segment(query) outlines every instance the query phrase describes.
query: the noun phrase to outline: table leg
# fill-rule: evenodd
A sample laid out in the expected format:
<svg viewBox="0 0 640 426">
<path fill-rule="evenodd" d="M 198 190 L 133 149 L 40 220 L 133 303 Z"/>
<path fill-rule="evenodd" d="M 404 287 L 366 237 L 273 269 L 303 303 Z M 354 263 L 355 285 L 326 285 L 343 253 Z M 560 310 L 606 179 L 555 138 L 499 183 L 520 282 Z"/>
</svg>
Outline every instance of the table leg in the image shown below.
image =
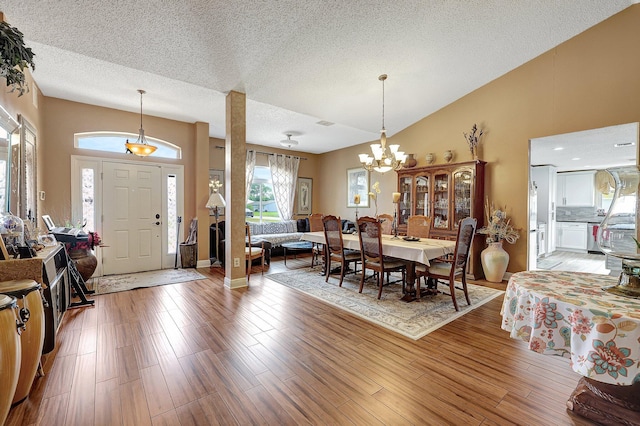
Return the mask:
<svg viewBox="0 0 640 426">
<path fill-rule="evenodd" d="M 604 425 L 640 425 L 640 382 L 630 386 L 607 384 L 583 377 L 580 381 L 567 402 L 567 408 L 578 415 L 582 416 Z"/>
<path fill-rule="evenodd" d="M 418 291 L 416 291 L 415 280 L 416 280 L 415 271 L 415 262 L 409 262 L 407 266 L 407 271 L 405 293 L 401 300 L 407 302 L 409 302 L 420 299 L 419 290 L 419 282 L 417 286 Z"/>
<path fill-rule="evenodd" d="M 284 253 L 284 264 L 286 267 L 287 253 L 287 249 L 284 245 L 283 247 Z"/>
</svg>

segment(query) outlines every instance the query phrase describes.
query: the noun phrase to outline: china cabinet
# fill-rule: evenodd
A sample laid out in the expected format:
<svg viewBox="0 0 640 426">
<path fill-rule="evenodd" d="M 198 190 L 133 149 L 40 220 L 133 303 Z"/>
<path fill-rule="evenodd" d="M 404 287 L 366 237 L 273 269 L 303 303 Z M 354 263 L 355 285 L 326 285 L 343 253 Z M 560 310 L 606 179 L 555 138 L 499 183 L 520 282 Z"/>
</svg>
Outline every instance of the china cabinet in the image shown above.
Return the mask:
<svg viewBox="0 0 640 426">
<path fill-rule="evenodd" d="M 434 165 L 417 168 L 404 168 L 398 171 L 398 191 L 401 195 L 397 213 L 398 221 L 398 229 L 400 233 L 406 233 L 407 218 L 412 215 L 424 215 L 432 218 L 431 237 L 436 238 L 456 239 L 457 227 L 460 220 L 466 217 L 475 217 L 478 221 L 478 228 L 484 226 L 484 174 L 486 162 L 478 160 L 468 162 Z M 482 270 L 480 266 L 479 253 L 485 246 L 484 237 L 477 235 L 472 250 L 470 273 L 477 278 L 482 276 Z"/>
</svg>

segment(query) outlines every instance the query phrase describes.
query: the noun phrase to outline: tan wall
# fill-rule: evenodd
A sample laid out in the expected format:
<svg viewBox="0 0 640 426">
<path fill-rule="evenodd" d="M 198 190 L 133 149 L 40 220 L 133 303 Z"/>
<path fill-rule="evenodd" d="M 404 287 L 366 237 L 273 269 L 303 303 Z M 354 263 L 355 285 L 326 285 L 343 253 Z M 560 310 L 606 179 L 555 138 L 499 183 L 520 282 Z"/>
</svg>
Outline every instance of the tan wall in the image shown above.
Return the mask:
<svg viewBox="0 0 640 426">
<path fill-rule="evenodd" d="M 418 166 L 426 165 L 424 156 L 431 151 L 436 155 L 436 163 L 443 163 L 444 150 L 453 149 L 459 161 L 472 159 L 463 136 L 476 123 L 487 131 L 480 144 L 479 157 L 488 162 L 486 192 L 493 203 L 506 206 L 515 226 L 523 229 L 520 240 L 513 246 L 507 244 L 505 248 L 511 256 L 508 272 L 526 270 L 527 255 L 528 185 L 529 143 L 532 138 L 640 121 L 640 56 L 637 49 L 640 44 L 640 5 L 635 5 L 436 112 L 390 138 L 391 143 L 399 143 L 403 151 L 416 154 Z M 346 169 L 358 166 L 357 153 L 369 151 L 368 144 L 328 153 L 321 157 L 319 179 L 329 191 L 319 192 L 320 211 L 353 217 L 354 211 L 346 208 Z M 379 211 L 392 213 L 391 193 L 396 187 L 396 173 L 388 173 L 384 176 L 374 173 L 370 182 L 380 180 L 383 191 Z"/>
<path fill-rule="evenodd" d="M 44 97 L 44 124 L 38 133 L 46 136 L 46 142 L 42 147 L 39 157 L 45 163 L 43 173 L 44 180 L 41 189 L 46 191 L 45 209 L 61 214 L 67 213 L 60 209 L 70 209 L 71 200 L 70 187 L 70 155 L 97 156 L 95 151 L 74 148 L 74 133 L 97 131 L 115 131 L 137 133 L 139 128 L 139 114 L 68 101 L 55 98 Z M 149 116 L 144 116 L 143 123 L 146 135 L 171 142 L 182 148 L 182 160 L 154 158 L 135 158 L 143 162 L 158 162 L 172 164 L 181 164 L 185 166 L 185 218 L 188 222 L 196 214 L 194 192 L 195 177 L 193 172 L 188 171 L 194 169 L 194 124 L 186 123 Z M 132 156 L 124 154 L 100 152 L 99 157 L 131 160 Z"/>
</svg>

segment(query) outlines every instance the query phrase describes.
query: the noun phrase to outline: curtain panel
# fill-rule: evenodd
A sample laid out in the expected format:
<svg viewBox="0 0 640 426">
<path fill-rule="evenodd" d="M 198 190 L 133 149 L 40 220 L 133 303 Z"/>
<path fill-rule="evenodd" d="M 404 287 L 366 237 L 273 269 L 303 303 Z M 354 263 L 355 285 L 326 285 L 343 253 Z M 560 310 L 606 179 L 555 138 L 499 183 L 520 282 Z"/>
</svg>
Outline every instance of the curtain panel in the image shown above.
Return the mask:
<svg viewBox="0 0 640 426">
<path fill-rule="evenodd" d="M 293 216 L 294 200 L 295 196 L 298 171 L 300 159 L 299 157 L 295 157 L 283 155 L 269 154 L 269 165 L 272 177 L 272 186 L 279 215 L 282 220 L 290 220 Z"/>
</svg>

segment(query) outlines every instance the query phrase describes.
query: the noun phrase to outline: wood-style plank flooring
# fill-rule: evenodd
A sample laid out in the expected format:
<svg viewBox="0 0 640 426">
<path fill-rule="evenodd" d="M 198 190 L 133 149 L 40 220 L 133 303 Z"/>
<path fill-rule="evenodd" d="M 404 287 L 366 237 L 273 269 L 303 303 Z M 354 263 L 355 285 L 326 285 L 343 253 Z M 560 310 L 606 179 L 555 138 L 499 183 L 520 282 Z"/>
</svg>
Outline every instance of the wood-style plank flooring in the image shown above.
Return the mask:
<svg viewBox="0 0 640 426">
<path fill-rule="evenodd" d="M 591 253 L 583 253 L 560 250 L 557 250 L 548 256 L 538 259 L 539 269 L 576 272 L 582 272 L 607 275 L 612 271 L 606 268 L 605 257 L 603 254 Z"/>
<path fill-rule="evenodd" d="M 542 425 L 586 425 L 591 423 L 568 412 L 564 405 L 580 377 L 571 370 L 567 359 L 534 353 L 500 329 L 500 297 L 482 306 L 415 342 L 267 279 L 268 273 L 262 277 L 257 267 L 247 289 L 231 291 L 224 288 L 221 269 L 199 269 L 209 278 L 199 281 L 97 296 L 95 307 L 68 310 L 60 330 L 56 350 L 43 358 L 46 375 L 37 379 L 28 399 L 11 410 L 7 425 L 189 425 L 240 424 L 283 425 L 306 424 L 409 425 L 413 424 L 494 425 L 517 424 Z M 307 267 L 311 258 L 302 256 L 287 259 L 288 268 Z M 285 271 L 282 261 L 274 258 L 269 272 Z M 504 289 L 505 284 L 484 283 Z"/>
</svg>

